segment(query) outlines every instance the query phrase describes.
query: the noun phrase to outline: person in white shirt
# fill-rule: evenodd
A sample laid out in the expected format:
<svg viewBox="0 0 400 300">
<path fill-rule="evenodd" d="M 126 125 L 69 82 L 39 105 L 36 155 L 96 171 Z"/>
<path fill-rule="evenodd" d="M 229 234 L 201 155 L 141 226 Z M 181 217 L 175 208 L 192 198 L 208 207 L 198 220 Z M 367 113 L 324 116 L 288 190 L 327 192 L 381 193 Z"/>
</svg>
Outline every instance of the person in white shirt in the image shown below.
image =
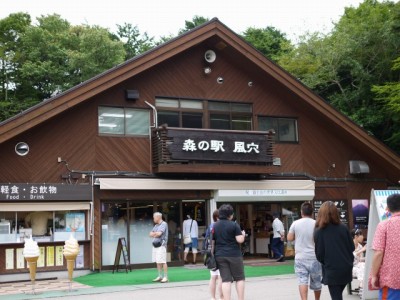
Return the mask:
<svg viewBox="0 0 400 300">
<path fill-rule="evenodd" d="M 198 224 L 196 220 L 192 219 L 191 215 L 187 215 L 187 219 L 183 223 L 183 237 L 190 235 L 191 239 L 191 243 L 185 244 L 184 255 L 184 263 L 187 264 L 187 256 L 191 247 L 192 250 L 193 258 L 193 264 L 196 264 L 196 258 L 198 250 L 197 251 L 198 245 Z"/>
<path fill-rule="evenodd" d="M 322 278 L 322 270 L 321 265 L 316 258 L 315 251 L 314 234 L 316 221 L 312 219 L 313 209 L 312 205 L 310 203 L 306 202 L 301 205 L 301 214 L 302 218 L 293 222 L 289 230 L 287 237 L 287 241 L 295 241 L 295 272 L 298 278 L 299 289 L 300 295 L 302 300 L 308 300 L 308 288 L 314 291 L 315 300 L 320 300 L 322 286 L 321 282 Z"/>
<path fill-rule="evenodd" d="M 272 224 L 273 232 L 273 237 L 272 241 L 271 246 L 274 256 L 274 257 L 277 261 L 278 262 L 282 262 L 285 260 L 284 257 L 284 241 L 285 233 L 284 226 L 282 222 L 279 218 L 280 214 L 278 212 L 274 212 L 273 214 L 274 220 Z"/>
</svg>

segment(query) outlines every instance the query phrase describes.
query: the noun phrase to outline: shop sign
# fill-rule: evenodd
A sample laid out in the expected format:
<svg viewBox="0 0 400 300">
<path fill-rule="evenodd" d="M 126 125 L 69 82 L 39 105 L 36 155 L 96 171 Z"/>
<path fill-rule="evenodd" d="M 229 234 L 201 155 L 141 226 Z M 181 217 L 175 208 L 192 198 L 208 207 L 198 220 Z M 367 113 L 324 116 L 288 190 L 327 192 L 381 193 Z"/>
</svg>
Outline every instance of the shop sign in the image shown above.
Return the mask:
<svg viewBox="0 0 400 300">
<path fill-rule="evenodd" d="M 332 200 L 332 201 L 335 205 L 337 208 L 339 212 L 339 217 L 341 222 L 347 226 L 348 226 L 349 220 L 348 211 L 348 207 L 347 200 Z M 328 200 L 321 201 L 323 200 L 314 200 L 314 211 L 315 219 L 317 218 L 318 214 L 318 212 L 322 204 Z"/>
<path fill-rule="evenodd" d="M 267 151 L 270 147 L 270 143 L 267 139 L 267 134 L 253 133 L 236 133 L 206 131 L 174 130 L 168 129 L 168 136 L 172 141 L 168 148 L 171 154 L 172 159 L 194 160 L 207 161 L 223 161 L 246 162 L 257 162 L 272 163 L 272 155 L 267 155 Z"/>
<path fill-rule="evenodd" d="M 353 222 L 356 225 L 368 225 L 369 209 L 369 203 L 368 199 L 353 199 L 352 202 Z"/>
<path fill-rule="evenodd" d="M 33 183 L 28 183 L 24 184 L 18 183 L 0 183 L 0 201 L 12 201 L 45 200 L 75 200 L 79 201 L 91 199 L 91 185 L 75 185 L 55 184 Z"/>
</svg>

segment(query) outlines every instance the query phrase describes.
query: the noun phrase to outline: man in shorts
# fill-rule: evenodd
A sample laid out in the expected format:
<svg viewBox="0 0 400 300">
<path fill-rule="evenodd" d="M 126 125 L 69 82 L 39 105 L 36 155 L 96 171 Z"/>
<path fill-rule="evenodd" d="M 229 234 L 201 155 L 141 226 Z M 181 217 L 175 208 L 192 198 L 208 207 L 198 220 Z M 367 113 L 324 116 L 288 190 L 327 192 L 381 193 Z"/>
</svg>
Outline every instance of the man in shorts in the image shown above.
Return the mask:
<svg viewBox="0 0 400 300">
<path fill-rule="evenodd" d="M 162 243 L 159 247 L 155 247 L 153 243 L 152 261 L 157 264 L 158 276 L 152 282 L 159 282 L 164 283 L 168 282 L 168 274 L 167 276 L 168 269 L 166 259 L 166 250 L 168 238 L 168 226 L 166 222 L 162 220 L 162 215 L 160 212 L 156 212 L 153 214 L 153 218 L 155 225 L 149 235 L 149 236 L 153 238 L 153 242 L 160 242 Z"/>
<path fill-rule="evenodd" d="M 313 208 L 311 204 L 306 202 L 301 205 L 301 212 L 302 218 L 296 221 L 291 226 L 287 238 L 288 241 L 295 241 L 295 272 L 298 278 L 300 296 L 302 300 L 307 300 L 308 294 L 308 287 L 314 291 L 315 299 L 319 300 L 320 298 L 322 286 L 321 282 L 322 276 L 322 269 L 320 264 L 317 260 L 315 254 L 314 238 L 313 238 L 315 227 L 315 220 L 312 218 Z"/>
</svg>

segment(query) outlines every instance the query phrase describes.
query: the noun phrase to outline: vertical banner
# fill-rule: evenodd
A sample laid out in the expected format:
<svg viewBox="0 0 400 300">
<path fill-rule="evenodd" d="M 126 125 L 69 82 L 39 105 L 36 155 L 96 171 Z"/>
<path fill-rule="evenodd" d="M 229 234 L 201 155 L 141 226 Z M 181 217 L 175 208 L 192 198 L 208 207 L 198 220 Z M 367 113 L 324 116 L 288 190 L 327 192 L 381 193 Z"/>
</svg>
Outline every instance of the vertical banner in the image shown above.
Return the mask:
<svg viewBox="0 0 400 300">
<path fill-rule="evenodd" d="M 17 269 L 21 269 L 25 268 L 25 260 L 23 254 L 23 248 L 17 248 L 16 251 L 16 265 Z"/>
<path fill-rule="evenodd" d="M 56 262 L 56 266 L 63 266 L 63 246 L 57 246 L 55 247 L 56 255 L 55 253 Z"/>
<path fill-rule="evenodd" d="M 14 249 L 6 249 L 5 251 L 6 261 L 5 259 L 6 266 L 6 270 L 10 270 L 14 269 Z"/>
<path fill-rule="evenodd" d="M 368 223 L 369 209 L 368 199 L 353 199 L 352 202 L 353 222 L 355 226 L 363 226 L 367 227 Z"/>
<path fill-rule="evenodd" d="M 47 246 L 46 249 L 46 265 L 47 267 L 54 266 L 54 246 Z"/>
<path fill-rule="evenodd" d="M 37 267 L 44 267 L 45 265 L 45 247 L 39 247 L 40 253 L 39 259 L 38 259 L 37 263 Z"/>
</svg>

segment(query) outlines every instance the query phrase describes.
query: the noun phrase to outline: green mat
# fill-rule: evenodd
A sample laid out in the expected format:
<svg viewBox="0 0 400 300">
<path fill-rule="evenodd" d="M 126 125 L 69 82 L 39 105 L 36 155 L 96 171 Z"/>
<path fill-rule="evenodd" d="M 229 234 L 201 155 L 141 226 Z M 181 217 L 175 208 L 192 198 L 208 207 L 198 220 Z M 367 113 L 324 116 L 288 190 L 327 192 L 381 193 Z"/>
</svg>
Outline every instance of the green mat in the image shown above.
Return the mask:
<svg viewBox="0 0 400 300">
<path fill-rule="evenodd" d="M 116 286 L 123 285 L 132 285 L 149 284 L 156 277 L 157 273 L 155 268 L 147 269 L 133 270 L 127 273 L 124 270 L 117 273 L 108 272 L 94 273 L 73 279 L 77 282 L 94 287 Z M 207 280 L 211 277 L 208 269 L 192 269 L 181 267 L 170 267 L 168 270 L 168 275 L 170 282 L 196 281 L 197 280 Z M 293 274 L 294 272 L 293 263 L 287 265 L 269 266 L 245 266 L 245 273 L 246 277 L 251 277 L 268 276 L 288 274 Z"/>
</svg>

